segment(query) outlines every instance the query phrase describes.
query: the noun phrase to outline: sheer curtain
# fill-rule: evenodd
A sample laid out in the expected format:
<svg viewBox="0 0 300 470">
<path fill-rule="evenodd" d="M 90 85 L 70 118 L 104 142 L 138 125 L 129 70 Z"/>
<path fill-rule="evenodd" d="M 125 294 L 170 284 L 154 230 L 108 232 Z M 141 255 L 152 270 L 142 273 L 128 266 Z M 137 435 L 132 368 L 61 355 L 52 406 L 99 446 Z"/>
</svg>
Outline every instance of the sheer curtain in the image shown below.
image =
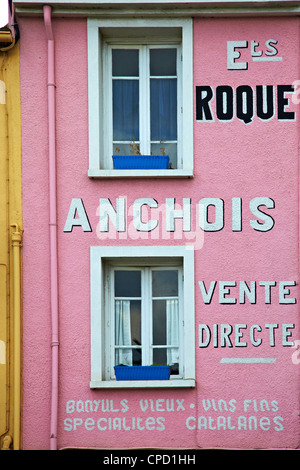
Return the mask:
<svg viewBox="0 0 300 470">
<path fill-rule="evenodd" d="M 179 306 L 178 299 L 166 300 L 167 328 L 167 345 L 175 346 L 167 349 L 167 364 L 174 364 L 179 362 Z M 128 346 L 132 344 L 131 335 L 130 308 L 130 300 L 115 300 L 115 346 Z M 128 366 L 132 365 L 132 348 L 116 348 L 115 361 L 116 365 L 122 364 Z"/>
<path fill-rule="evenodd" d="M 179 346 L 179 307 L 178 298 L 173 300 L 166 300 L 167 326 L 167 344 L 172 346 Z M 167 353 L 167 363 L 170 364 L 179 363 L 179 351 L 178 347 L 168 348 Z"/>
<path fill-rule="evenodd" d="M 122 346 L 131 345 L 131 334 L 130 311 L 130 300 L 115 300 L 115 342 L 116 346 Z M 132 365 L 132 348 L 116 348 L 115 362 L 117 366 L 121 364 L 129 366 Z"/>
</svg>

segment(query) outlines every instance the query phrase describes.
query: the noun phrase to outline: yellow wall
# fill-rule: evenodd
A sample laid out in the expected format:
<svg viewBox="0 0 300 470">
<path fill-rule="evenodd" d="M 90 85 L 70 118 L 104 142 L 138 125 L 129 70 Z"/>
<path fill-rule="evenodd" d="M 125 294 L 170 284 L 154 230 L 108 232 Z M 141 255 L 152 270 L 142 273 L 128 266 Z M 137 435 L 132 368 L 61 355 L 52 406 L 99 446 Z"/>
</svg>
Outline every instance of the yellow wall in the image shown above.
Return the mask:
<svg viewBox="0 0 300 470">
<path fill-rule="evenodd" d="M 21 308 L 21 247 L 22 223 L 21 159 L 21 128 L 20 105 L 19 54 L 19 43 L 6 52 L 0 52 L 0 448 L 21 449 Z"/>
</svg>

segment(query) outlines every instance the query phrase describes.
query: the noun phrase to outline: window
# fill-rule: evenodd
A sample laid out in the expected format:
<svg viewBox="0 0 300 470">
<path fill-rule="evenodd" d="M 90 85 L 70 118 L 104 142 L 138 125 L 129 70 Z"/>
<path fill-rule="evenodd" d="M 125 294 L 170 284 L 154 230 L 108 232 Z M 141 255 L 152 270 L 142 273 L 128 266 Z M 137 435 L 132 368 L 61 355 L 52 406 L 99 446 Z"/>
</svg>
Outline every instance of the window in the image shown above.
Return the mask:
<svg viewBox="0 0 300 470">
<path fill-rule="evenodd" d="M 89 103 L 89 177 L 160 176 L 171 176 L 188 177 L 193 176 L 193 116 L 192 67 L 192 24 L 190 20 L 100 20 L 90 19 L 88 25 Z M 113 155 L 131 156 L 136 154 L 145 156 L 148 161 L 151 155 L 168 155 L 170 164 L 164 169 L 150 169 L 120 170 L 114 168 Z"/>
<path fill-rule="evenodd" d="M 114 375 L 113 365 L 149 365 L 154 364 L 171 366 L 171 375 L 177 375 L 182 376 L 182 372 L 178 369 L 183 366 L 180 357 L 180 326 L 183 321 L 181 317 L 182 311 L 180 305 L 182 298 L 182 274 L 181 267 L 156 266 L 152 267 L 117 267 L 109 269 L 109 284 L 112 290 L 111 304 L 109 310 L 107 322 L 110 326 L 111 332 L 110 350 L 111 364 L 109 373 L 111 379 Z"/>
<path fill-rule="evenodd" d="M 91 387 L 142 387 L 148 385 L 142 381 L 134 382 L 119 382 L 115 380 L 114 365 L 148 365 L 155 364 L 171 366 L 171 376 L 169 381 L 153 381 L 150 386 L 194 386 L 195 373 L 194 368 L 194 332 L 193 251 L 184 247 L 124 247 L 120 248 L 100 247 L 91 247 L 91 313 L 92 337 L 91 362 L 92 366 Z"/>
<path fill-rule="evenodd" d="M 169 155 L 169 167 L 174 169 L 178 168 L 178 127 L 180 127 L 180 118 L 181 100 L 178 95 L 178 87 L 181 51 L 179 47 L 163 46 L 122 46 L 114 46 L 109 48 L 107 56 L 109 64 L 108 68 L 110 81 L 107 109 L 112 108 L 110 135 L 107 141 L 109 155 L 127 155 L 138 154 L 146 156 L 155 155 Z"/>
</svg>

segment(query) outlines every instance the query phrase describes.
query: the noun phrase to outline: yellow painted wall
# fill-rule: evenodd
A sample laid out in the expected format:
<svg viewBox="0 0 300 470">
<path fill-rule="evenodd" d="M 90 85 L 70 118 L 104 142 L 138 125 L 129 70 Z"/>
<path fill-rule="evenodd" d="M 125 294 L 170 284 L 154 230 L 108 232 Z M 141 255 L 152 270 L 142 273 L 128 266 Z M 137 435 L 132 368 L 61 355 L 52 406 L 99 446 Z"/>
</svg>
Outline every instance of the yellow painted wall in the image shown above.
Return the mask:
<svg viewBox="0 0 300 470">
<path fill-rule="evenodd" d="M 21 330 L 22 326 L 21 321 L 21 245 L 18 231 L 22 236 L 21 142 L 20 89 L 19 70 L 19 43 L 6 52 L 0 52 L 0 449 L 21 449 Z"/>
</svg>

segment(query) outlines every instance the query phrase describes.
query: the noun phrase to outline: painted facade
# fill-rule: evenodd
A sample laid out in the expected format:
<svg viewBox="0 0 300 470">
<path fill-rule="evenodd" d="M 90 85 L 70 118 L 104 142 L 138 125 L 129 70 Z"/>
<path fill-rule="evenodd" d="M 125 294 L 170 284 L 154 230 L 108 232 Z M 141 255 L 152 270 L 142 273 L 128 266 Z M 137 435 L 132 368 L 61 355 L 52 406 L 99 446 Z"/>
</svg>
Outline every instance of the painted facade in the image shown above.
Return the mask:
<svg viewBox="0 0 300 470">
<path fill-rule="evenodd" d="M 299 37 L 299 2 L 278 7 L 272 2 L 254 7 L 251 2 L 222 3 L 208 2 L 150 2 L 137 8 L 136 2 L 51 1 L 51 8 L 39 1 L 15 0 L 21 36 L 20 53 L 21 87 L 24 244 L 23 325 L 23 449 L 97 448 L 106 449 L 166 448 L 171 449 L 223 448 L 244 449 L 296 449 L 299 445 L 299 241 Z M 177 50 L 177 94 L 177 139 L 177 158 L 171 169 L 147 170 L 115 170 L 107 146 L 111 148 L 112 123 L 118 111 L 110 104 L 114 88 L 109 79 L 111 50 L 139 50 L 145 67 L 150 48 Z M 170 363 L 179 363 L 179 373 L 166 380 L 117 382 L 113 376 L 114 357 L 122 357 L 127 366 L 136 352 L 143 353 L 143 362 L 150 364 L 157 342 L 144 349 L 144 343 L 116 339 L 116 316 L 111 311 L 121 299 L 124 319 L 129 297 L 133 322 L 133 303 L 142 302 L 142 339 L 151 343 L 146 325 L 154 332 L 154 304 L 158 299 L 165 307 L 172 300 L 177 309 L 177 339 L 167 340 L 168 350 L 180 355 Z M 152 294 L 154 270 L 179 272 L 177 294 Z M 133 271 L 141 273 L 142 294 L 127 294 L 122 291 Z M 118 285 L 119 270 L 126 273 Z M 157 322 L 168 322 L 163 313 Z M 158 73 L 162 81 L 171 75 Z M 145 90 L 145 109 L 150 108 Z"/>
<path fill-rule="evenodd" d="M 0 28 L 0 173 L 0 205 L 1 209 L 0 230 L 0 371 L 0 449 L 20 449 L 22 445 L 21 428 L 22 398 L 21 394 L 22 352 L 21 340 L 22 334 L 22 237 L 21 170 L 21 120 L 20 97 L 19 60 L 19 47 L 17 25 L 15 21 L 11 2 L 7 2 L 7 20 Z"/>
</svg>

